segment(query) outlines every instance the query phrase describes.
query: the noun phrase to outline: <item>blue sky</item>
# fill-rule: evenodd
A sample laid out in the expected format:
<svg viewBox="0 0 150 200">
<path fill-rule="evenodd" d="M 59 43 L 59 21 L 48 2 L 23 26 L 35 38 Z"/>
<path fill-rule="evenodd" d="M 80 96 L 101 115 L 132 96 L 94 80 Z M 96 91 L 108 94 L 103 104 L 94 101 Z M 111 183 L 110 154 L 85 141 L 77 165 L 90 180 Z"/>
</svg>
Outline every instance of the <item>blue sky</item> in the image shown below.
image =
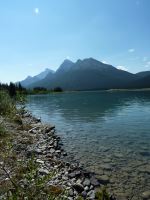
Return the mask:
<svg viewBox="0 0 150 200">
<path fill-rule="evenodd" d="M 91 57 L 129 71 L 134 73 L 140 71 L 150 70 L 150 0 L 65 0 L 1 0 L 0 3 L 0 81 L 5 82 L 22 80 L 28 75 L 35 75 L 46 68 L 57 69 L 64 59 L 68 58 L 73 61 L 80 59 Z"/>
</svg>

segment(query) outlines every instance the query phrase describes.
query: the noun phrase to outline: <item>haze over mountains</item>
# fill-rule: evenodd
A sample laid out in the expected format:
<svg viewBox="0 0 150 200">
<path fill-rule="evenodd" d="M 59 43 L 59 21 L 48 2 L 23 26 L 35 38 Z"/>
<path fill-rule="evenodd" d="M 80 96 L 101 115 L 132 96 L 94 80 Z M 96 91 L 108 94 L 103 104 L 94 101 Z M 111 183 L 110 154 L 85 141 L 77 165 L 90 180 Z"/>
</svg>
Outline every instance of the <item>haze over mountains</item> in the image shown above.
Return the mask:
<svg viewBox="0 0 150 200">
<path fill-rule="evenodd" d="M 52 73 L 53 75 L 54 71 L 53 70 L 46 68 L 44 71 L 37 75 L 32 77 L 33 76 L 28 76 L 27 78 L 20 82 L 22 85 L 22 86 L 27 87 L 34 83 L 44 79 L 49 73 Z"/>
<path fill-rule="evenodd" d="M 21 83 L 24 87 L 29 88 L 40 87 L 44 87 L 48 89 L 52 89 L 56 87 L 60 87 L 64 90 L 88 90 L 111 89 L 134 88 L 150 88 L 150 71 L 142 72 L 135 74 L 126 71 L 120 70 L 111 65 L 103 63 L 92 58 L 88 58 L 83 60 L 78 59 L 75 63 L 71 61 L 66 59 L 55 72 L 49 69 L 47 69 L 39 74 L 33 77 L 28 76 L 25 80 L 21 81 Z"/>
</svg>

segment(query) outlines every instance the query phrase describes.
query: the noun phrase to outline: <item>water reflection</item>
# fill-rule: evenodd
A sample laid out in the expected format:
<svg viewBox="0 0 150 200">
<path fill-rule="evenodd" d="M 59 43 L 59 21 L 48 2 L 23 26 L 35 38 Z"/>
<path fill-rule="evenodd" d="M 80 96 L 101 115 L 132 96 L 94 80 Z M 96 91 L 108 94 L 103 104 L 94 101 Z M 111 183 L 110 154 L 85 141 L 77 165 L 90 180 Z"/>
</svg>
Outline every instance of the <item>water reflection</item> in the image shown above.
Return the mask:
<svg viewBox="0 0 150 200">
<path fill-rule="evenodd" d="M 40 111 L 39 114 L 44 113 L 45 113 L 51 116 L 52 115 L 61 115 L 64 119 L 68 121 L 73 120 L 86 121 L 84 122 L 94 121 L 98 119 L 96 118 L 102 118 L 107 119 L 107 115 L 111 116 L 115 112 L 122 111 L 120 110 L 124 108 L 122 107 L 127 107 L 127 108 L 132 104 L 139 106 L 139 104 L 145 103 L 149 103 L 150 101 L 150 92 L 75 92 L 77 93 L 56 94 L 46 95 L 42 95 L 30 96 L 29 99 L 29 107 Z M 103 117 L 105 116 L 106 118 Z"/>
</svg>

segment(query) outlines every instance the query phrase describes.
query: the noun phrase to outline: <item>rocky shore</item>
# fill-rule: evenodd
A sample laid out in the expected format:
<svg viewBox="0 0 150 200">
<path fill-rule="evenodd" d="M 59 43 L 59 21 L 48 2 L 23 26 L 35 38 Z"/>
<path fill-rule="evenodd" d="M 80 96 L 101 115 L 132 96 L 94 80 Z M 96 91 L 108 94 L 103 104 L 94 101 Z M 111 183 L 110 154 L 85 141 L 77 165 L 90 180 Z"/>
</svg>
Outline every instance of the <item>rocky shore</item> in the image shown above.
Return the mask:
<svg viewBox="0 0 150 200">
<path fill-rule="evenodd" d="M 66 199 L 70 200 L 79 199 L 90 199 L 88 200 L 100 199 L 105 195 L 107 199 L 108 194 L 106 193 L 105 189 L 100 190 L 107 182 L 104 176 L 100 179 L 97 179 L 94 174 L 87 171 L 82 168 L 79 164 L 66 162 L 64 158 L 67 154 L 63 149 L 61 144 L 60 139 L 55 132 L 55 127 L 48 125 L 42 123 L 41 120 L 34 117 L 27 111 L 23 111 L 20 115 L 19 113 L 17 117 L 16 123 L 12 122 L 1 117 L 1 119 L 6 127 L 7 131 L 11 133 L 11 150 L 7 151 L 10 156 L 9 160 L 1 157 L 0 163 L 1 167 L 0 172 L 0 182 L 1 188 L 5 187 L 7 184 L 17 188 L 20 187 L 23 189 L 26 188 L 35 181 L 35 177 L 28 179 L 24 175 L 20 178 L 18 182 L 19 186 L 14 186 L 17 184 L 13 181 L 12 177 L 16 177 L 16 173 L 20 172 L 20 169 L 17 171 L 18 162 L 21 163 L 21 167 L 27 163 L 32 161 L 36 167 L 36 173 L 40 180 L 46 179 L 46 181 L 42 183 L 45 188 L 49 188 L 51 194 L 54 194 L 55 198 L 53 199 Z M 8 199 L 8 193 L 11 197 L 11 190 L 7 191 L 0 189 L 0 199 Z M 43 195 L 43 199 L 48 199 L 44 193 L 42 189 Z M 111 200 L 116 200 L 112 195 L 108 198 Z M 12 158 L 11 155 L 12 151 L 13 153 Z M 29 199 L 28 197 L 22 199 Z M 8 149 L 6 147 L 6 152 Z"/>
<path fill-rule="evenodd" d="M 26 197 L 25 193 L 23 198 L 21 197 L 16 199 L 60 199 L 73 200 L 77 199 L 80 200 L 84 199 L 91 200 L 97 199 L 102 200 L 123 200 L 127 199 L 123 197 L 119 198 L 115 198 L 113 193 L 107 193 L 105 189 L 105 185 L 110 184 L 108 178 L 104 175 L 97 177 L 95 174 L 88 171 L 81 167 L 80 164 L 75 163 L 67 162 L 65 158 L 67 154 L 63 149 L 60 138 L 55 131 L 55 126 L 46 125 L 41 122 L 41 120 L 34 117 L 28 112 L 24 110 L 22 112 L 16 115 L 16 121 L 15 123 L 2 117 L 0 119 L 3 123 L 10 134 L 10 141 L 9 145 L 6 145 L 6 149 L 4 149 L 4 153 L 8 151 L 8 155 L 4 157 L 0 156 L 0 187 L 1 185 L 0 194 L 0 199 L 10 199 L 12 198 L 7 198 L 12 196 L 14 190 L 28 191 L 31 193 L 37 190 L 40 194 L 36 196 L 31 198 Z M 143 194 L 142 200 L 146 200 L 150 199 L 150 194 L 148 191 Z M 22 167 L 24 166 L 29 166 L 26 168 L 30 168 L 27 173 L 21 174 L 23 170 Z M 47 197 L 47 191 L 49 191 L 53 198 Z M 15 182 L 17 179 L 17 183 Z"/>
</svg>

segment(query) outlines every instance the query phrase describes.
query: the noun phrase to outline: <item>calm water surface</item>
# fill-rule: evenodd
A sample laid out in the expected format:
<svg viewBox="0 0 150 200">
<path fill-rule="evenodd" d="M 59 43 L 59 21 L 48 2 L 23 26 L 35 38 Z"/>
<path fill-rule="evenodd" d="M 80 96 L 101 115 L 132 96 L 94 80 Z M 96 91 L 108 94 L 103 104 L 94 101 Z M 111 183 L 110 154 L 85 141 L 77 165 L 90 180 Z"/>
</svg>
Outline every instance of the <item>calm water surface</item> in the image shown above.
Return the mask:
<svg viewBox="0 0 150 200">
<path fill-rule="evenodd" d="M 150 92 L 136 92 L 80 92 L 56 94 L 29 96 L 27 107 L 34 115 L 40 117 L 45 122 L 56 125 L 57 132 L 61 137 L 63 141 L 65 150 L 69 152 L 69 156 L 72 160 L 79 161 L 86 168 L 100 175 L 104 174 L 107 175 L 111 183 L 108 187 L 118 193 L 126 195 L 135 195 L 150 188 Z"/>
</svg>

